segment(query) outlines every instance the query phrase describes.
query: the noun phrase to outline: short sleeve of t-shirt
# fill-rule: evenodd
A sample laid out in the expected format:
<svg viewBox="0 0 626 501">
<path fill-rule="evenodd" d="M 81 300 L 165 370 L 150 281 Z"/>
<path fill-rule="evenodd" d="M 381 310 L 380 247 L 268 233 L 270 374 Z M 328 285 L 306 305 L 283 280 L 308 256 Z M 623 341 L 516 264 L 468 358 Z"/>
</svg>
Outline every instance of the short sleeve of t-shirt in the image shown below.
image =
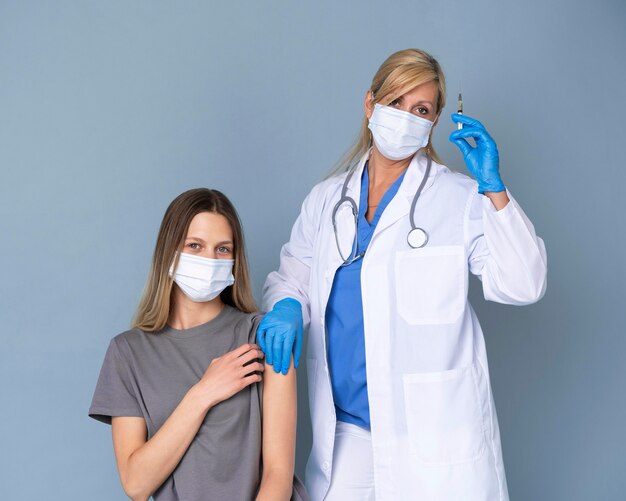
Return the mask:
<svg viewBox="0 0 626 501">
<path fill-rule="evenodd" d="M 257 343 L 257 332 L 259 325 L 262 320 L 264 315 L 260 314 L 254 314 L 254 315 L 251 320 L 252 320 L 252 325 L 248 338 L 248 342 L 251 343 Z"/>
<path fill-rule="evenodd" d="M 133 387 L 130 370 L 118 346 L 117 341 L 114 337 L 109 346 L 100 373 L 89 411 L 89 416 L 107 424 L 111 424 L 111 418 L 115 416 L 125 416 L 144 417 L 137 400 Z"/>
</svg>

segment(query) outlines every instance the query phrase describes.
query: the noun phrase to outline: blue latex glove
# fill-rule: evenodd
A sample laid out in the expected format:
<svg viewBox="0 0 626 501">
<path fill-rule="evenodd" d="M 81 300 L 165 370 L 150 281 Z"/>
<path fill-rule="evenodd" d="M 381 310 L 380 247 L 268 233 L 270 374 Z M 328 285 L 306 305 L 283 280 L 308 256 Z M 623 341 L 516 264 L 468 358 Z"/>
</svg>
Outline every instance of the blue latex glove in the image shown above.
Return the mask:
<svg viewBox="0 0 626 501">
<path fill-rule="evenodd" d="M 504 191 L 505 187 L 500 177 L 499 170 L 499 156 L 496 144 L 482 124 L 477 120 L 461 114 L 452 114 L 451 118 L 456 123 L 463 123 L 465 128 L 451 132 L 449 139 L 459 147 L 463 155 L 467 167 L 478 183 L 479 193 Z M 466 138 L 473 138 L 477 146 L 472 147 L 468 142 Z"/>
<path fill-rule="evenodd" d="M 301 304 L 293 298 L 286 298 L 277 302 L 271 311 L 266 314 L 260 323 L 257 332 L 257 342 L 266 356 L 266 362 L 274 367 L 275 372 L 281 372 L 287 374 L 290 364 L 291 354 L 294 353 L 294 367 L 298 367 L 302 347 L 304 330 Z"/>
</svg>

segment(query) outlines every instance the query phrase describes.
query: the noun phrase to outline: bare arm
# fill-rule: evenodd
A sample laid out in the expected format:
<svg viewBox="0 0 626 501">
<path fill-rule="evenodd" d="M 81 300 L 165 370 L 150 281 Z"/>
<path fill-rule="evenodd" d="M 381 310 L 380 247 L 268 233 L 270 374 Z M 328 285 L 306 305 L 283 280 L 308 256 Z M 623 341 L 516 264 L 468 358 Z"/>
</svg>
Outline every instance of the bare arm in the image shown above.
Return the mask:
<svg viewBox="0 0 626 501">
<path fill-rule="evenodd" d="M 291 499 L 295 460 L 296 422 L 297 418 L 296 391 L 296 371 L 293 367 L 293 359 L 289 370 L 286 375 L 275 372 L 269 368 L 264 372 L 262 441 L 263 475 L 257 501 L 268 500 L 287 500 Z"/>
<path fill-rule="evenodd" d="M 112 423 L 113 444 L 122 485 L 128 496 L 135 501 L 146 501 L 174 470 L 187 450 L 209 410 L 214 406 L 250 385 L 261 380 L 261 376 L 251 372 L 264 370 L 264 364 L 255 361 L 244 367 L 245 364 L 263 356 L 257 345 L 246 344 L 220 357 L 214 359 L 200 381 L 190 389 L 163 425 L 151 439 L 147 441 L 147 429 L 144 419 L 139 417 L 113 417 Z"/>
</svg>

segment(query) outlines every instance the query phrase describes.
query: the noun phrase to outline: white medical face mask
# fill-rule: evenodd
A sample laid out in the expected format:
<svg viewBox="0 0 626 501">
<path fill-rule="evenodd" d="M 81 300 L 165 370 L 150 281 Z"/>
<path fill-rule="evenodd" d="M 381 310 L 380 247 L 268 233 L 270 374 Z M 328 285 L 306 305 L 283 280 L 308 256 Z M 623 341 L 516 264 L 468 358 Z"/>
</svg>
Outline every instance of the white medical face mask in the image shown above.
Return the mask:
<svg viewBox="0 0 626 501">
<path fill-rule="evenodd" d="M 411 113 L 403 111 L 387 106 L 375 104 L 374 110 L 367 126 L 372 132 L 374 143 L 382 155 L 391 160 L 402 160 L 408 158 L 427 145 L 433 122 L 417 116 Z"/>
<path fill-rule="evenodd" d="M 194 302 L 206 302 L 210 301 L 216 297 L 227 287 L 234 283 L 234 278 L 232 271 L 234 260 L 230 259 L 214 259 L 206 258 L 185 253 L 180 253 L 179 263 L 174 274 L 173 265 L 171 266 L 169 274 L 187 297 Z"/>
</svg>

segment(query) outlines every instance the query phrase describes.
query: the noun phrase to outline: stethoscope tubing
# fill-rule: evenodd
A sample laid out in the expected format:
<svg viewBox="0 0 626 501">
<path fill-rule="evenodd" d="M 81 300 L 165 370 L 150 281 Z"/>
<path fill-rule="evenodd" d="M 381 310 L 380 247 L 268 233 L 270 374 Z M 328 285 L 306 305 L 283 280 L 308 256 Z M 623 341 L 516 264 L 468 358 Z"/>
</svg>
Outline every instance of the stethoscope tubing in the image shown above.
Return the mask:
<svg viewBox="0 0 626 501">
<path fill-rule="evenodd" d="M 358 209 L 355 200 L 351 197 L 347 196 L 347 190 L 350 181 L 357 169 L 356 168 L 350 171 L 343 184 L 340 198 L 333 208 L 332 217 L 332 223 L 336 243 L 339 254 L 343 261 L 343 265 L 350 264 L 359 258 L 356 255 L 357 246 L 358 216 Z M 343 256 L 339 242 L 336 221 L 336 215 L 340 207 L 347 202 L 350 205 L 354 221 L 355 229 L 355 236 L 353 241 L 351 253 L 347 259 Z M 409 217 L 411 228 L 407 236 L 407 241 L 410 246 L 414 248 L 420 248 L 426 245 L 428 241 L 428 233 L 422 228 L 418 228 L 415 223 L 414 214 L 417 202 L 424 188 L 431 171 L 432 163 L 432 158 L 428 155 L 427 167 L 421 182 L 413 198 L 410 211 Z M 417 237 L 411 237 L 411 235 L 420 235 Z M 418 242 L 414 241 L 418 238 Z"/>
</svg>

